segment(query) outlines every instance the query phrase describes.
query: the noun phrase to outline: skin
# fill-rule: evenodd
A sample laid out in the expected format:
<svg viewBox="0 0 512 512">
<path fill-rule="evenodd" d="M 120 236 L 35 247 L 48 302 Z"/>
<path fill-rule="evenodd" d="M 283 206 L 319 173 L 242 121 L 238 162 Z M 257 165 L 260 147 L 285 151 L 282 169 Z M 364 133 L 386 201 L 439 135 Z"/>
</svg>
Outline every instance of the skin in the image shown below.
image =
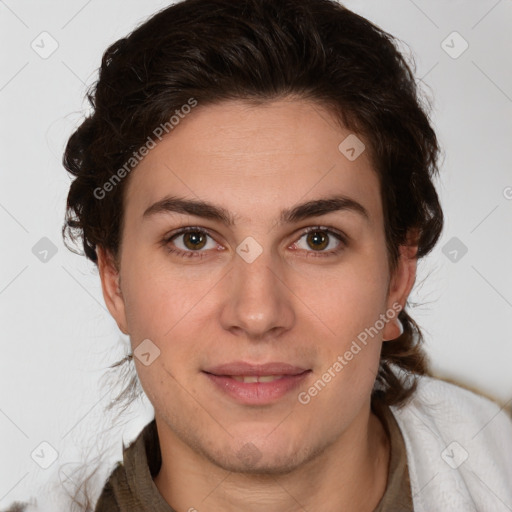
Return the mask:
<svg viewBox="0 0 512 512">
<path fill-rule="evenodd" d="M 161 353 L 148 367 L 134 358 L 140 381 L 154 408 L 162 455 L 162 468 L 153 481 L 165 500 L 176 510 L 221 511 L 373 511 L 386 489 L 390 444 L 382 424 L 370 409 L 370 397 L 378 367 L 382 340 L 398 337 L 397 323 L 390 321 L 306 406 L 298 402 L 297 394 L 314 384 L 360 334 L 397 302 L 403 307 L 414 283 L 416 268 L 415 247 L 402 247 L 398 269 L 390 276 L 385 242 L 383 213 L 378 180 L 367 151 L 351 162 L 337 148 L 350 133 L 319 105 L 295 97 L 255 106 L 240 100 L 197 107 L 147 155 L 130 176 L 125 193 L 125 218 L 118 270 L 110 254 L 98 247 L 98 262 L 105 301 L 120 329 L 130 335 L 133 350 L 145 339 L 151 339 Z M 271 404 L 259 406 L 240 404 L 213 386 L 201 370 L 237 359 L 257 363 L 281 361 L 312 370 L 303 386 Z M 215 203 L 235 216 L 235 226 L 183 213 L 163 213 L 143 218 L 145 209 L 170 194 Z M 336 193 L 350 197 L 368 210 L 368 220 L 356 212 L 343 210 L 289 224 L 278 224 L 280 211 L 309 200 L 330 197 Z M 185 226 L 203 227 L 211 236 L 200 250 L 204 257 L 181 257 L 168 251 L 162 239 Z M 348 236 L 346 246 L 330 234 L 327 250 L 341 248 L 340 253 L 323 256 L 303 231 L 310 226 L 330 226 Z M 252 263 L 247 263 L 235 250 L 250 235 L 264 250 Z M 166 245 L 194 253 L 190 238 L 183 234 Z M 249 442 L 260 458 L 245 461 L 236 454 Z"/>
</svg>

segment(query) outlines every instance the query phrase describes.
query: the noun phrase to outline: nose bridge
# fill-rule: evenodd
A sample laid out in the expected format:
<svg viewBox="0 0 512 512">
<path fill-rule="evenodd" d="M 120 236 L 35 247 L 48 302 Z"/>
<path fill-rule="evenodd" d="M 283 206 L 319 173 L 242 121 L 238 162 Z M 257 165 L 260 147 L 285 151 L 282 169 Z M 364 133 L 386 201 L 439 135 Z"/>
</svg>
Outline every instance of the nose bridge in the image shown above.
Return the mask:
<svg viewBox="0 0 512 512">
<path fill-rule="evenodd" d="M 284 285 L 283 266 L 279 264 L 279 260 L 269 249 L 265 249 L 254 240 L 245 239 L 237 248 L 237 252 L 230 275 L 228 297 L 226 306 L 223 311 L 222 320 L 225 329 L 243 330 L 248 337 L 261 337 L 270 331 L 286 330 L 292 325 L 294 317 L 290 294 Z"/>
</svg>

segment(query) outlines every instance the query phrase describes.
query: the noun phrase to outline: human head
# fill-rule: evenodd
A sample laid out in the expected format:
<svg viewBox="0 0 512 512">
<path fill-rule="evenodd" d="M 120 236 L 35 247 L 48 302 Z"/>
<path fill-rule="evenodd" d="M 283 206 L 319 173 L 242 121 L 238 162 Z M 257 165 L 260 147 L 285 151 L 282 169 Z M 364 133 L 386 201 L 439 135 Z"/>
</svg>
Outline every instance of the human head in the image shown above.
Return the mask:
<svg viewBox="0 0 512 512">
<path fill-rule="evenodd" d="M 267 0 L 186 0 L 158 13 L 128 36 L 114 43 L 104 54 L 99 79 L 89 97 L 94 110 L 70 138 L 64 155 L 64 166 L 76 178 L 70 187 L 65 232 L 70 238 L 81 242 L 86 256 L 96 264 L 98 246 L 110 253 L 119 268 L 127 187 L 138 167 L 134 164 L 127 173 L 125 165 L 151 138 L 158 143 L 154 130 L 160 127 L 174 125 L 179 130 L 185 106 L 204 108 L 230 101 L 243 100 L 255 106 L 291 97 L 312 101 L 334 115 L 340 125 L 364 140 L 380 185 L 390 275 L 396 269 L 401 245 L 408 243 L 417 248 L 416 258 L 427 255 L 438 240 L 443 222 L 442 212 L 432 180 L 437 170 L 438 144 L 432 127 L 418 97 L 413 73 L 397 49 L 392 37 L 358 15 L 330 0 L 271 1 Z M 405 331 L 394 343 L 384 343 L 377 380 L 381 384 L 374 394 L 388 404 L 399 404 L 411 395 L 415 383 L 400 379 L 392 369 L 392 363 L 411 373 L 424 373 L 426 369 L 420 345 L 422 332 L 404 309 L 398 314 Z M 126 177 L 112 180 L 124 168 Z"/>
</svg>

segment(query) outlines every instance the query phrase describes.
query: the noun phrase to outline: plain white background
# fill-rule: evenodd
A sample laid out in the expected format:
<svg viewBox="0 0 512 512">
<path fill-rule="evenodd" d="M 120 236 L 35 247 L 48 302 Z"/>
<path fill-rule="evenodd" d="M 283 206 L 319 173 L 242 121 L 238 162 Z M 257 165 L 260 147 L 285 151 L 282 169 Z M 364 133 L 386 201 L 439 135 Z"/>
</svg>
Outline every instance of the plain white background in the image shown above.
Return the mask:
<svg viewBox="0 0 512 512">
<path fill-rule="evenodd" d="M 154 0 L 92 0 L 52 1 L 0 0 L 0 30 L 2 46 L 0 73 L 1 152 L 0 223 L 2 232 L 0 282 L 1 355 L 0 360 L 0 508 L 35 493 L 38 485 L 69 472 L 65 463 L 83 461 L 85 446 L 113 445 L 109 458 L 121 458 L 121 430 L 97 439 L 108 420 L 102 410 L 112 397 L 100 380 L 106 368 L 126 352 L 127 342 L 106 310 L 95 266 L 64 248 L 60 233 L 70 179 L 60 163 L 65 143 L 88 107 L 83 95 L 93 81 L 104 49 L 169 2 Z M 512 314 L 512 79 L 511 0 L 427 0 L 350 1 L 344 3 L 403 41 L 402 48 L 416 58 L 416 78 L 433 102 L 432 118 L 445 153 L 438 188 L 446 216 L 444 233 L 435 251 L 420 263 L 417 284 L 410 298 L 411 313 L 424 329 L 427 349 L 436 372 L 458 380 L 510 405 L 512 398 L 512 338 L 509 325 Z M 151 407 L 145 401 L 135 407 L 123 431 L 125 442 L 131 439 L 151 417 Z M 45 236 L 55 245 L 56 253 L 43 263 L 32 250 Z M 53 449 L 39 443 L 48 442 L 58 454 L 56 461 L 46 470 L 36 463 L 38 453 L 49 462 Z M 31 45 L 43 52 L 58 46 L 49 58 L 42 58 Z"/>
</svg>

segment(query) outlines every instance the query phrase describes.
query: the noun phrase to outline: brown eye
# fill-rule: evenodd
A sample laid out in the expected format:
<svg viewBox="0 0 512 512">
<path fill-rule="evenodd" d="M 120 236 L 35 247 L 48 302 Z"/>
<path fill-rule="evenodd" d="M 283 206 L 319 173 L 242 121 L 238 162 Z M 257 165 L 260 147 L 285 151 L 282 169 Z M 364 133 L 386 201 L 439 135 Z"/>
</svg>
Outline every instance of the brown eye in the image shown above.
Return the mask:
<svg viewBox="0 0 512 512">
<path fill-rule="evenodd" d="M 205 231 L 199 228 L 187 227 L 176 233 L 171 236 L 166 237 L 163 241 L 168 251 L 172 253 L 176 253 L 180 255 L 195 256 L 204 256 L 208 249 L 216 249 L 216 244 L 212 237 Z"/>
<path fill-rule="evenodd" d="M 187 249 L 193 250 L 202 249 L 206 244 L 206 236 L 204 233 L 197 231 L 192 231 L 183 234 L 183 242 Z"/>
<path fill-rule="evenodd" d="M 293 244 L 294 248 L 303 250 L 310 255 L 327 256 L 331 256 L 336 254 L 343 250 L 347 245 L 346 238 L 340 233 L 330 228 L 318 227 L 312 227 L 302 234 L 302 236 Z"/>
<path fill-rule="evenodd" d="M 316 250 L 323 250 L 328 246 L 329 242 L 329 236 L 324 233 L 326 232 L 320 231 L 312 231 L 307 234 L 307 239 L 308 246 Z"/>
</svg>

